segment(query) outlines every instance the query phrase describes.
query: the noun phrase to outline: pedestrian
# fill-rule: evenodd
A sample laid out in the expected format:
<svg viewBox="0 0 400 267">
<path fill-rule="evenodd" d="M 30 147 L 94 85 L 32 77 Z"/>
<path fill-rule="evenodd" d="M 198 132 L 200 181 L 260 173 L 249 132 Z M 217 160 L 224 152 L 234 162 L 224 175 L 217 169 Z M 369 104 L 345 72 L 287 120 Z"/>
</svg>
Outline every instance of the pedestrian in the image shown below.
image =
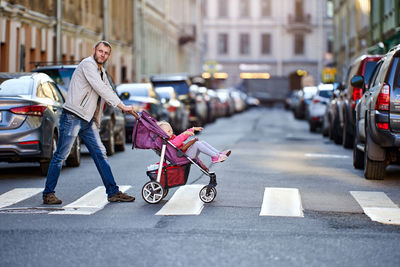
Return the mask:
<svg viewBox="0 0 400 267">
<path fill-rule="evenodd" d="M 191 136 L 193 136 L 195 131 L 200 131 L 204 129 L 201 127 L 193 127 L 176 136 L 173 133 L 172 127 L 168 122 L 164 121 L 159 121 L 161 122 L 157 122 L 157 125 L 168 134 L 170 142 L 178 148 L 183 150 L 187 156 L 193 159 L 197 157 L 201 152 L 211 157 L 212 162 L 216 163 L 225 161 L 229 156 L 231 154 L 231 150 L 222 151 L 222 152 L 219 151 L 205 141 L 200 141 L 196 138 L 191 140 L 186 143 L 183 143 Z"/>
<path fill-rule="evenodd" d="M 101 141 L 99 133 L 100 123 L 104 101 L 113 106 L 119 108 L 124 112 L 128 112 L 138 118 L 138 116 L 132 106 L 125 106 L 113 90 L 108 81 L 103 67 L 111 53 L 111 45 L 105 41 L 99 41 L 93 49 L 93 55 L 83 59 L 74 72 L 71 80 L 60 120 L 60 128 L 57 146 L 56 150 L 51 160 L 47 175 L 45 187 L 43 194 L 43 204 L 60 204 L 63 202 L 55 196 L 55 189 L 61 170 L 62 166 L 70 151 L 77 136 L 79 136 L 87 147 L 101 177 L 106 190 L 109 202 L 133 202 L 135 198 L 119 191 L 119 187 L 117 186 L 107 159 L 105 148 Z"/>
</svg>

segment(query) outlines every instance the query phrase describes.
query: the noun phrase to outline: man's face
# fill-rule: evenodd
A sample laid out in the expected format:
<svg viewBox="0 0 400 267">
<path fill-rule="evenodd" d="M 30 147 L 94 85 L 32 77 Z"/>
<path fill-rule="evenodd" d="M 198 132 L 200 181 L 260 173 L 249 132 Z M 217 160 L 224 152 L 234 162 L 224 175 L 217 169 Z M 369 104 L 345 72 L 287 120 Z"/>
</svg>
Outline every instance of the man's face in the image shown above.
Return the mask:
<svg viewBox="0 0 400 267">
<path fill-rule="evenodd" d="M 110 47 L 108 47 L 101 43 L 101 44 L 98 45 L 97 48 L 94 49 L 94 54 L 93 56 L 95 60 L 98 64 L 104 64 L 107 60 L 110 55 L 111 51 Z"/>
</svg>

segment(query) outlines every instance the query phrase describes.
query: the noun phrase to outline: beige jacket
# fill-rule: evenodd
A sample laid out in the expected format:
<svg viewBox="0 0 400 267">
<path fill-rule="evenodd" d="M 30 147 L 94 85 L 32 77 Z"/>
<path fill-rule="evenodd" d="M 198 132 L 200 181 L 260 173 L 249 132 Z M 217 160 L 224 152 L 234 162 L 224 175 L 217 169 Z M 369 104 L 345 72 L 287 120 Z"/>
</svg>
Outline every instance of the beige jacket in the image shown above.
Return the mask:
<svg viewBox="0 0 400 267">
<path fill-rule="evenodd" d="M 121 101 L 110 85 L 103 68 L 99 69 L 97 64 L 92 55 L 86 58 L 81 62 L 73 73 L 67 94 L 66 101 L 64 105 L 64 108 L 72 112 L 88 122 L 93 118 L 98 128 L 100 127 L 100 122 L 104 104 L 104 100 L 115 108 Z M 98 107 L 98 100 L 100 95 L 101 99 L 100 105 Z M 103 81 L 101 78 L 100 72 L 103 72 Z"/>
</svg>

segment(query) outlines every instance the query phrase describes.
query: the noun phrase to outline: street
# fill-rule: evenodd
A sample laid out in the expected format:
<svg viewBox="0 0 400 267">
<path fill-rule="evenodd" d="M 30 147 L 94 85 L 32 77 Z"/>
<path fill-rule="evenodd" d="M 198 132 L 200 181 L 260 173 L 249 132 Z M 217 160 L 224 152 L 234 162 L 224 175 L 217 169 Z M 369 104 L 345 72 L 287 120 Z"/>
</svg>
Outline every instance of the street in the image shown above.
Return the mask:
<svg viewBox="0 0 400 267">
<path fill-rule="evenodd" d="M 400 166 L 389 165 L 384 180 L 365 180 L 362 171 L 352 168 L 352 149 L 345 149 L 318 133 L 310 133 L 308 123 L 294 119 L 293 114 L 279 107 L 273 108 L 254 108 L 233 116 L 219 119 L 205 128 L 198 137 L 221 150 L 232 149 L 232 154 L 225 162 L 212 165 L 211 160 L 204 155 L 200 157 L 217 175 L 217 195 L 214 201 L 208 204 L 199 203 L 197 185 L 206 185 L 209 179 L 192 165 L 187 185 L 171 189 L 167 197 L 160 204 L 148 205 L 141 196 L 142 187 L 149 179 L 146 175 L 147 166 L 157 162 L 157 154 L 149 150 L 131 150 L 131 144 L 127 144 L 126 150 L 108 158 L 118 185 L 137 198 L 134 203 L 105 203 L 97 206 L 98 190 L 105 195 L 99 201 L 106 201 L 105 191 L 93 161 L 87 153 L 82 155 L 81 167 L 75 168 L 64 168 L 56 188 L 56 194 L 63 201 L 63 205 L 49 206 L 42 205 L 41 191 L 45 181 L 36 164 L 0 164 L 0 266 L 43 266 L 47 265 L 66 266 L 177 266 L 399 266 L 400 252 L 397 248 L 400 240 L 400 219 L 386 223 L 376 222 L 366 215 L 363 208 L 378 207 L 385 208 L 384 201 L 392 203 L 392 209 L 398 209 L 400 202 Z M 10 205 L 3 205 L 1 195 L 17 188 L 37 188 L 32 195 Z M 363 207 L 363 196 L 369 192 L 379 192 L 376 202 Z M 98 187 L 95 201 L 86 200 L 70 205 Z M 186 215 L 177 215 L 176 210 L 185 210 Z M 90 203 L 79 207 L 85 201 Z M 274 217 L 270 213 L 279 212 Z"/>
</svg>

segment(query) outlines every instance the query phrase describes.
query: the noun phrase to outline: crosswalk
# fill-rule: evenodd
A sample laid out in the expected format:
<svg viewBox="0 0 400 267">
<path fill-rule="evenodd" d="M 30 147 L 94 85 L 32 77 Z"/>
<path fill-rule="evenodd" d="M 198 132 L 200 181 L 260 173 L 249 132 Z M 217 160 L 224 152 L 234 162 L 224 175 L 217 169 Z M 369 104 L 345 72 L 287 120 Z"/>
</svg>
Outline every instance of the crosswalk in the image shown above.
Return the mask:
<svg viewBox="0 0 400 267">
<path fill-rule="evenodd" d="M 304 218 L 304 214 L 303 209 L 300 190 L 296 188 L 285 188 L 265 187 L 262 203 L 260 203 L 260 211 L 259 216 L 269 216 L 292 217 Z M 385 224 L 389 224 L 400 225 L 400 208 L 383 192 L 359 191 L 350 191 L 349 193 L 360 206 L 366 215 L 373 221 Z M 203 209 L 206 205 L 199 199 L 199 191 L 205 185 L 199 184 L 180 186 L 171 197 L 160 205 L 160 209 L 154 214 L 158 216 L 171 216 L 200 215 Z M 105 208 L 108 204 L 107 198 L 104 187 L 99 186 L 84 195 L 71 203 L 61 207 L 53 208 L 49 208 L 47 214 L 54 215 L 91 215 Z M 21 202 L 33 197 L 42 192 L 43 188 L 15 188 L 0 195 L 0 214 L 12 213 L 13 210 L 22 213 L 34 210 L 44 210 L 43 206 L 27 208 L 16 207 Z M 125 192 L 132 187 L 128 185 L 121 185 L 120 190 Z"/>
</svg>

